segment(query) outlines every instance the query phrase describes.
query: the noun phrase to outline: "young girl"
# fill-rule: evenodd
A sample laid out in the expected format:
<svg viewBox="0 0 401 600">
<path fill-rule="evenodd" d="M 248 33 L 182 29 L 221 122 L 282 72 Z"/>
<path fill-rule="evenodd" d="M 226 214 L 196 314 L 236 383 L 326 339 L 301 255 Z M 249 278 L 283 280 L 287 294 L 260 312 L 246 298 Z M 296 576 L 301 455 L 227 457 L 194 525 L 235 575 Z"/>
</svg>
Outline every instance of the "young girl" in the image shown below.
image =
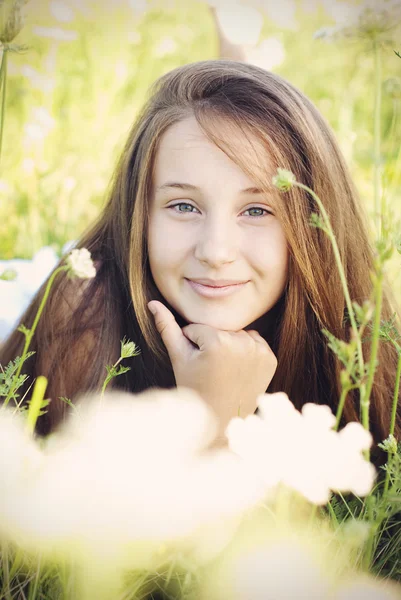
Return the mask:
<svg viewBox="0 0 401 600">
<path fill-rule="evenodd" d="M 278 167 L 292 171 L 298 181 L 312 188 L 325 204 L 337 240 L 348 281 L 351 299 L 361 303 L 370 296 L 373 252 L 356 191 L 332 131 L 312 103 L 300 91 L 279 76 L 252 65 L 232 61 L 216 60 L 184 65 L 164 75 L 154 84 L 151 96 L 134 125 L 117 166 L 106 206 L 100 216 L 76 246 L 89 248 L 98 273 L 93 280 L 70 280 L 63 274 L 57 277 L 31 347 L 37 352 L 25 365 L 29 385 L 40 373 L 48 378 L 47 397 L 52 399 L 47 414 L 38 419 L 38 434 L 48 434 L 61 422 L 68 407 L 59 397 L 75 400 L 86 390 L 100 390 L 106 375 L 105 366 L 116 363 L 123 336 L 139 345 L 140 355 L 125 362 L 132 370 L 114 379 L 112 386 L 138 392 L 153 387 L 187 386 L 196 390 L 210 403 L 220 419 L 220 437 L 229 419 L 239 413 L 244 417 L 256 410 L 256 396 L 267 391 L 285 391 L 298 409 L 306 402 L 328 404 L 335 413 L 340 395 L 340 363 L 328 346 L 322 327 L 343 340 L 350 340 L 350 324 L 345 313 L 345 300 L 330 241 L 322 230 L 310 226 L 310 214 L 319 210 L 311 195 L 296 187 L 282 194 L 271 184 Z M 376 443 L 388 436 L 397 357 L 392 345 L 381 343 L 377 371 L 371 397 L 370 426 Z M 0 360 L 3 365 L 22 352 L 23 335 L 15 330 L 1 347 Z M 342 423 L 359 419 L 359 393 L 351 390 L 346 401 Z M 43 286 L 20 321 L 30 327 L 43 293 Z M 385 294 L 381 318 L 388 319 L 393 311 Z M 364 341 L 364 353 L 369 357 L 369 340 Z M 400 414 L 395 435 L 400 435 Z"/>
</svg>

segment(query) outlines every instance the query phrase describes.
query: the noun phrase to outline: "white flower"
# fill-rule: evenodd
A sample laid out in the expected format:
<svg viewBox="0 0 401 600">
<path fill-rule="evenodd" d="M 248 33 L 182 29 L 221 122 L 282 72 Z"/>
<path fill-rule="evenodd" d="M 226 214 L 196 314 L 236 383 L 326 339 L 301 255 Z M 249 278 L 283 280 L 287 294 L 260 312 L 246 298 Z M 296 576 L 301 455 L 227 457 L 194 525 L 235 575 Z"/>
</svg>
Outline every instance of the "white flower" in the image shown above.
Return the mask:
<svg viewBox="0 0 401 600">
<path fill-rule="evenodd" d="M 284 61 L 286 53 L 284 46 L 281 40 L 276 37 L 272 36 L 265 39 L 259 44 L 256 46 L 248 46 L 244 47 L 246 61 L 254 65 L 268 70 L 272 70 Z"/>
<path fill-rule="evenodd" d="M 43 456 L 37 445 L 25 429 L 25 422 L 20 414 L 12 414 L 11 410 L 2 408 L 0 412 L 0 527 L 3 535 L 16 530 L 19 526 L 20 512 L 25 510 L 21 504 L 26 490 L 28 490 L 33 486 L 42 466 Z"/>
<path fill-rule="evenodd" d="M 50 11 L 57 20 L 61 22 L 70 22 L 74 19 L 74 15 L 73 11 L 67 3 L 60 0 L 52 0 L 49 5 Z"/>
<path fill-rule="evenodd" d="M 66 261 L 70 268 L 73 275 L 83 279 L 92 278 L 96 277 L 96 269 L 91 258 L 91 253 L 85 248 L 80 249 L 73 249 L 67 257 Z"/>
<path fill-rule="evenodd" d="M 263 23 L 263 18 L 260 12 L 253 7 L 239 2 L 234 2 L 216 9 L 216 17 L 219 23 L 221 29 L 224 35 L 230 43 L 237 45 L 254 45 L 258 42 Z"/>
<path fill-rule="evenodd" d="M 401 598 L 401 586 L 393 581 L 386 579 L 376 580 L 372 577 L 360 575 L 356 576 L 354 575 L 352 579 L 346 583 L 341 585 L 337 591 L 331 596 L 332 600 L 396 600 Z"/>
<path fill-rule="evenodd" d="M 311 600 L 320 600 L 328 597 L 330 588 L 329 581 L 322 570 L 305 547 L 293 540 L 288 540 L 284 538 L 274 543 L 268 544 L 242 555 L 232 569 L 233 584 L 233 594 L 229 597 L 238 600 L 265 600 L 269 599 L 280 600 L 286 600 L 298 598 L 307 598 Z"/>
<path fill-rule="evenodd" d="M 331 491 L 349 491 L 362 496 L 370 493 L 375 477 L 375 468 L 362 456 L 362 451 L 369 448 L 372 442 L 372 436 L 358 423 L 349 423 L 340 433 L 332 430 L 336 420 L 327 406 L 314 405 L 309 403 L 304 406 L 301 412 L 297 411 L 284 393 L 260 395 L 258 399 L 260 415 L 252 415 L 243 419 L 236 417 L 231 420 L 225 432 L 229 442 L 230 449 L 240 456 L 248 466 L 263 483 L 267 492 L 280 482 L 296 490 L 313 503 L 324 504 L 329 500 Z"/>
<path fill-rule="evenodd" d="M 365 0 L 357 5 L 342 2 L 326 3 L 327 11 L 331 12 L 336 21 L 336 25 L 331 27 L 324 27 L 318 30 L 314 35 L 315 38 L 321 38 L 329 41 L 344 38 L 377 39 L 378 37 L 384 42 L 390 41 L 394 37 L 396 37 L 396 30 L 399 29 L 401 21 L 401 4 L 400 0 L 382 0 L 378 3 L 377 0 Z"/>
<path fill-rule="evenodd" d="M 167 55 L 169 55 L 175 52 L 177 48 L 177 44 L 173 38 L 168 36 L 165 36 L 160 40 L 154 50 L 154 54 L 157 58 L 161 58 Z"/>
<path fill-rule="evenodd" d="M 182 549 L 189 547 L 198 560 L 207 560 L 228 543 L 244 511 L 260 500 L 260 486 L 256 485 L 241 461 L 227 449 L 207 450 L 218 427 L 212 411 L 194 391 L 184 388 L 170 390 L 149 390 L 138 395 L 112 392 L 104 395 L 102 403 L 96 395 L 80 399 L 79 408 L 61 430 L 51 436 L 41 455 L 43 460 L 34 480 L 22 478 L 20 464 L 15 472 L 6 465 L 0 471 L 3 493 L 0 501 L 5 507 L 0 514 L 0 529 L 12 519 L 14 537 L 24 540 L 25 545 L 48 552 L 57 551 L 67 554 L 71 549 L 76 557 L 95 556 L 101 562 L 105 548 L 121 568 L 124 552 L 131 552 L 127 559 L 132 567 L 149 566 L 160 543 L 181 544 Z M 4 462 L 10 460 L 10 452 L 19 457 L 10 442 L 7 446 L 2 438 L 0 445 Z M 23 434 L 19 431 L 14 445 L 22 444 Z"/>
<path fill-rule="evenodd" d="M 65 30 L 58 27 L 32 26 L 32 32 L 40 37 L 50 38 L 59 41 L 73 41 L 77 39 L 78 35 L 76 31 L 70 30 Z"/>
</svg>

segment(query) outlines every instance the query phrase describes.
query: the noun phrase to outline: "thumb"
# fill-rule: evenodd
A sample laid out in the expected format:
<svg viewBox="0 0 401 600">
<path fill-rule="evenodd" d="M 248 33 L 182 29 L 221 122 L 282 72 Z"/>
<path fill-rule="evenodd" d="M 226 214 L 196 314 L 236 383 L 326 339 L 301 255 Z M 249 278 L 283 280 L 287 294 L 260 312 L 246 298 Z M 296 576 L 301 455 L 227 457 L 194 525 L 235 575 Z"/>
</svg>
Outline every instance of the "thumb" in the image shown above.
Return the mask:
<svg viewBox="0 0 401 600">
<path fill-rule="evenodd" d="M 188 341 L 183 334 L 172 313 L 165 305 L 158 301 L 152 301 L 147 304 L 147 306 L 154 316 L 155 324 L 157 329 L 160 334 L 172 362 L 186 350 L 188 343 Z"/>
</svg>

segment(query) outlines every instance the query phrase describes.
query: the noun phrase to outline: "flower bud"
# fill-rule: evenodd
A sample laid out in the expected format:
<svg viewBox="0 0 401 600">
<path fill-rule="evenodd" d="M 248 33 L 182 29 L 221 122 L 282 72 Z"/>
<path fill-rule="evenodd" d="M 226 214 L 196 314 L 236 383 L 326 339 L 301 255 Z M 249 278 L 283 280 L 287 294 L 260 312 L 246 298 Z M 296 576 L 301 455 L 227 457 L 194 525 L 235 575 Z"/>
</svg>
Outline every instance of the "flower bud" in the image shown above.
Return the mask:
<svg viewBox="0 0 401 600">
<path fill-rule="evenodd" d="M 398 447 L 397 441 L 394 435 L 390 434 L 380 445 L 379 443 L 379 447 L 385 451 L 390 454 L 397 454 L 397 445 Z"/>
<path fill-rule="evenodd" d="M 139 348 L 137 347 L 135 343 L 131 341 L 126 341 L 125 339 L 121 341 L 121 350 L 120 354 L 121 358 L 129 358 L 135 356 L 137 356 L 140 352 Z"/>
<path fill-rule="evenodd" d="M 13 41 L 15 37 L 19 34 L 24 24 L 24 18 L 22 12 L 23 5 L 26 4 L 27 0 L 4 0 L 0 2 L 0 43 L 7 44 Z"/>
<path fill-rule="evenodd" d="M 272 184 L 276 187 L 281 191 L 286 191 L 290 190 L 293 186 L 296 180 L 294 175 L 291 171 L 281 168 L 277 168 L 277 175 L 272 178 Z"/>
</svg>

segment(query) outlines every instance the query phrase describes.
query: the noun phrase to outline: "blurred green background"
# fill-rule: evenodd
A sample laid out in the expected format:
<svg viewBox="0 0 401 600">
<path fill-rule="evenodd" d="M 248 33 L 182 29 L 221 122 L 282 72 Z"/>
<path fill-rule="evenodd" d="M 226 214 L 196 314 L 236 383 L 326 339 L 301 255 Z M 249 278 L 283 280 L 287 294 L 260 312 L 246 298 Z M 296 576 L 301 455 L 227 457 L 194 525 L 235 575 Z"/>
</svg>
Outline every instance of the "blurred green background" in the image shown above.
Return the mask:
<svg viewBox="0 0 401 600">
<path fill-rule="evenodd" d="M 28 47 L 9 54 L 5 127 L 0 169 L 0 259 L 29 258 L 43 245 L 50 245 L 59 253 L 65 242 L 76 239 L 98 212 L 104 201 L 109 180 L 128 131 L 147 94 L 148 87 L 158 76 L 176 66 L 198 60 L 219 57 L 220 49 L 215 14 L 207 1 L 141 0 L 30 0 L 24 8 L 26 23 L 12 45 Z M 314 33 L 322 27 L 336 24 L 333 14 L 348 2 L 302 0 L 265 0 L 248 4 L 259 7 L 264 23 L 253 52 L 259 52 L 257 63 L 286 77 L 313 100 L 334 129 L 367 209 L 372 217 L 373 169 L 374 57 L 367 39 L 357 32 L 350 39 L 332 40 L 315 38 Z M 399 218 L 401 214 L 401 152 L 399 119 L 401 59 L 393 51 L 401 51 L 400 37 L 397 42 L 384 44 L 381 51 L 383 184 L 388 202 Z M 393 267 L 393 280 L 400 281 L 400 260 Z"/>
</svg>

